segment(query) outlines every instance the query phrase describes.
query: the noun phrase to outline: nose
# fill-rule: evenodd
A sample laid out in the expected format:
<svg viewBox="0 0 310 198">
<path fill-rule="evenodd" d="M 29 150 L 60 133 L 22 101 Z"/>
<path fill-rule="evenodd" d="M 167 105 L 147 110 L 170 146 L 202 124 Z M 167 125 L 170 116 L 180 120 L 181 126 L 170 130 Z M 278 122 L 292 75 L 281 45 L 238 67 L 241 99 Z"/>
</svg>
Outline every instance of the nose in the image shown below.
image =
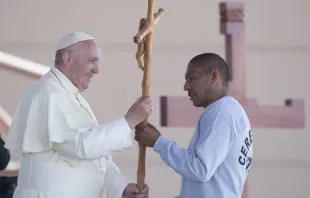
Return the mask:
<svg viewBox="0 0 310 198">
<path fill-rule="evenodd" d="M 99 72 L 99 65 L 97 64 L 95 64 L 92 70 L 94 72 L 92 73 L 98 74 Z"/>
<path fill-rule="evenodd" d="M 188 91 L 189 89 L 189 85 L 188 81 L 186 81 L 183 88 L 184 88 L 184 91 Z"/>
</svg>

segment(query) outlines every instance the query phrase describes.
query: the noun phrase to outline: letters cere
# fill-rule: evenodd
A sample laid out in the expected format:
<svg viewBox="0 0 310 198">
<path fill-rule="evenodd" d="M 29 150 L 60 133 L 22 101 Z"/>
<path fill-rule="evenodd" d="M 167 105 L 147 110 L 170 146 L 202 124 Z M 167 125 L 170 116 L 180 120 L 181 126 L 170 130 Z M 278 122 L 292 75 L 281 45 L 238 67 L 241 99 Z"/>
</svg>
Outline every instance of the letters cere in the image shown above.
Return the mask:
<svg viewBox="0 0 310 198">
<path fill-rule="evenodd" d="M 249 130 L 248 137 L 246 137 L 244 141 L 244 145 L 242 145 L 241 150 L 241 154 L 238 159 L 239 162 L 242 166 L 246 164 L 246 170 L 247 168 L 247 171 L 250 166 L 252 159 L 250 156 L 248 158 L 248 152 L 252 144 L 252 135 L 251 130 Z"/>
</svg>

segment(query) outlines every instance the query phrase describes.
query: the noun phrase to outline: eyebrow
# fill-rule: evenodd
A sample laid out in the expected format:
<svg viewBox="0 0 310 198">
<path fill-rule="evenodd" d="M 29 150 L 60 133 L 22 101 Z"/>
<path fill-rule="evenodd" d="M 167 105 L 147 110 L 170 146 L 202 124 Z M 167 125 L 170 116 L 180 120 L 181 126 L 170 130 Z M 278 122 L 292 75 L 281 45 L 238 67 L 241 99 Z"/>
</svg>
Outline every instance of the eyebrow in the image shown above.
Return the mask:
<svg viewBox="0 0 310 198">
<path fill-rule="evenodd" d="M 189 77 L 191 75 L 195 74 L 197 72 L 188 72 L 185 74 L 185 78 Z"/>
</svg>

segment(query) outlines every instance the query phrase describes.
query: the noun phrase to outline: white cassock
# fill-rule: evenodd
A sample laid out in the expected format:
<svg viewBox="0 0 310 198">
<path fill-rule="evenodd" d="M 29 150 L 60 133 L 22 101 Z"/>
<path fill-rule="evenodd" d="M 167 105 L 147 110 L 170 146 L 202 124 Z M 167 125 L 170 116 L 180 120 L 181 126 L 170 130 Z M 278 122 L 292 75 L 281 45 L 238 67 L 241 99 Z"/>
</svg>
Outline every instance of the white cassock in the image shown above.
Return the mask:
<svg viewBox="0 0 310 198">
<path fill-rule="evenodd" d="M 21 166 L 18 179 L 18 185 L 15 191 L 14 198 L 121 198 L 124 190 L 129 181 L 120 171 L 116 165 L 112 160 L 110 153 L 120 151 L 132 147 L 132 132 L 124 117 L 102 124 L 98 124 L 94 115 L 89 105 L 78 92 L 78 88 L 58 70 L 53 67 L 49 72 L 33 85 L 23 98 L 18 107 L 13 119 L 9 134 L 6 140 L 6 148 L 21 154 Z"/>
</svg>

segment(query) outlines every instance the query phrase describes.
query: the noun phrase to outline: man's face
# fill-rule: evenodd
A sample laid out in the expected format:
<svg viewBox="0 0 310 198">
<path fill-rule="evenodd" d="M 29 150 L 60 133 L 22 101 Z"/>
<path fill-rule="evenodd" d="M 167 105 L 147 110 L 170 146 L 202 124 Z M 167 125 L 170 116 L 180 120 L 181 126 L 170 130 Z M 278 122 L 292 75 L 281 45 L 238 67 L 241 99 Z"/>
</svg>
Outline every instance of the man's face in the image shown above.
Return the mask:
<svg viewBox="0 0 310 198">
<path fill-rule="evenodd" d="M 101 51 L 99 47 L 95 41 L 94 40 L 90 40 L 88 41 L 84 41 L 78 44 L 77 44 L 76 48 L 72 50 L 71 57 L 72 58 L 69 64 L 69 77 L 72 82 L 78 87 L 80 91 L 84 91 L 84 90 L 88 89 L 91 79 L 94 75 L 99 73 L 99 67 L 101 56 Z"/>
<path fill-rule="evenodd" d="M 208 105 L 211 95 L 212 97 L 213 84 L 211 79 L 211 75 L 200 66 L 198 65 L 202 63 L 189 63 L 187 69 L 185 76 L 186 81 L 184 86 L 184 90 L 187 91 L 190 98 L 193 102 L 194 107 L 205 107 Z"/>
</svg>

